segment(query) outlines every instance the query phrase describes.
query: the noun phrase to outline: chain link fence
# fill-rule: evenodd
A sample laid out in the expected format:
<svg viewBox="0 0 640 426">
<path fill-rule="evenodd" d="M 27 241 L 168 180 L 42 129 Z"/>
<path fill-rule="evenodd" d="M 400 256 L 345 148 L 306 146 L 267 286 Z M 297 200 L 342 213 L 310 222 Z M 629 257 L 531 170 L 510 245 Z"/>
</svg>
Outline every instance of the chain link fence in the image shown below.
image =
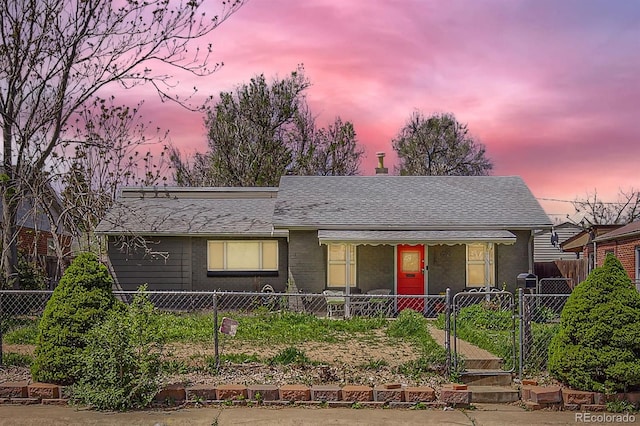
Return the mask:
<svg viewBox="0 0 640 426">
<path fill-rule="evenodd" d="M 455 294 L 453 298 L 452 317 L 452 330 L 454 371 L 488 370 L 515 371 L 517 359 L 514 294 L 504 291 L 484 291 L 484 289 L 473 290 Z M 462 359 L 463 365 L 459 364 Z"/>
<path fill-rule="evenodd" d="M 520 291 L 519 296 L 520 328 L 519 332 L 520 338 L 520 377 L 524 374 L 535 374 L 546 371 L 548 356 L 548 348 L 552 338 L 558 331 L 560 323 L 560 315 L 570 294 L 531 294 Z"/>
<path fill-rule="evenodd" d="M 464 369 L 497 367 L 506 371 L 519 370 L 520 375 L 541 372 L 546 369 L 548 346 L 558 327 L 560 314 L 569 294 L 529 294 L 521 291 L 515 295 L 504 291 L 492 292 L 458 293 L 452 299 L 445 295 L 420 296 L 379 294 L 348 294 L 326 291 L 322 294 L 246 292 L 168 292 L 147 291 L 147 298 L 162 314 L 163 325 L 177 361 L 172 361 L 175 369 L 206 368 L 217 371 L 225 367 L 239 369 L 275 364 L 346 365 L 372 368 L 403 369 L 424 355 L 410 351 L 411 342 L 394 340 L 385 335 L 385 330 L 404 309 L 411 309 L 428 318 L 440 318 L 433 323 L 445 333 L 438 343 L 445 347 L 448 360 L 458 360 L 454 353 L 463 345 L 480 349 L 475 361 L 478 365 L 468 363 Z M 3 353 L 11 352 L 17 347 L 33 347 L 39 320 L 51 295 L 52 291 L 0 291 L 0 366 Z M 136 293 L 119 291 L 113 293 L 119 301 L 130 303 Z M 336 378 L 340 374 L 332 370 L 325 376 Z"/>
</svg>

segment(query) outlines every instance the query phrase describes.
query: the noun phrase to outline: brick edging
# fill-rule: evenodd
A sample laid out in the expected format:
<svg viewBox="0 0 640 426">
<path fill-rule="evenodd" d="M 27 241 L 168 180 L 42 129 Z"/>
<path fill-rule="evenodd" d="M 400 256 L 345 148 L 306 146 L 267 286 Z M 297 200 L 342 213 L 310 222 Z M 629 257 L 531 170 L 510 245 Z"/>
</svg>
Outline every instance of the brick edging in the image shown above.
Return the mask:
<svg viewBox="0 0 640 426">
<path fill-rule="evenodd" d="M 166 386 L 155 396 L 153 405 L 157 407 L 220 405 L 262 406 L 285 405 L 331 407 L 351 407 L 374 408 L 378 407 L 407 408 L 418 406 L 422 408 L 438 408 L 446 406 L 467 407 L 473 402 L 473 393 L 466 385 L 452 384 L 443 385 L 438 399 L 434 389 L 427 386 L 407 386 L 397 383 L 373 386 L 356 385 L 319 385 L 289 384 L 281 386 L 229 384 L 184 386 L 177 384 Z M 523 380 L 520 390 L 521 402 L 526 409 L 535 410 L 546 408 L 559 410 L 606 411 L 606 402 L 613 400 L 625 400 L 635 404 L 640 404 L 640 392 L 635 392 L 606 396 L 602 393 L 577 391 L 557 386 L 538 386 L 537 381 Z M 27 405 L 35 404 L 52 405 L 67 405 L 69 400 L 63 397 L 62 387 L 54 384 L 42 383 L 13 382 L 0 384 L 0 404 L 10 404 Z"/>
</svg>

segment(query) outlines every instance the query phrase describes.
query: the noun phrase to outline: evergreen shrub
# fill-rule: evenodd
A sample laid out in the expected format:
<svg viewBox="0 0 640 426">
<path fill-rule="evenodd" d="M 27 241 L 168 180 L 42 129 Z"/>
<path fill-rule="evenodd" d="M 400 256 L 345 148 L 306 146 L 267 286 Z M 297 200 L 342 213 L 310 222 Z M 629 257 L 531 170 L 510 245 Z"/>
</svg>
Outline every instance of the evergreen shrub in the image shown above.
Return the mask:
<svg viewBox="0 0 640 426">
<path fill-rule="evenodd" d="M 67 385 L 75 382 L 81 373 L 79 357 L 86 344 L 85 334 L 95 325 L 101 322 L 114 304 L 115 300 L 111 290 L 113 281 L 106 267 L 100 263 L 95 255 L 86 253 L 78 256 L 67 269 L 47 304 L 39 325 L 36 351 L 31 370 L 33 380 L 37 381 Z"/>
<path fill-rule="evenodd" d="M 617 258 L 608 253 L 603 266 L 592 271 L 584 282 L 580 283 L 573 291 L 562 311 L 559 330 L 550 343 L 548 368 L 553 377 L 578 390 L 603 392 L 607 393 L 640 389 L 640 296 Z"/>
<path fill-rule="evenodd" d="M 130 306 L 120 305 L 111 311 L 104 322 L 95 326 L 88 334 L 87 345 L 81 355 L 82 375 L 77 383 L 73 387 L 73 398 L 76 403 L 87 405 L 100 410 L 124 410 L 132 408 L 143 408 L 149 405 L 160 388 L 162 377 L 162 328 L 153 306 L 148 300 L 142 287 Z"/>
</svg>

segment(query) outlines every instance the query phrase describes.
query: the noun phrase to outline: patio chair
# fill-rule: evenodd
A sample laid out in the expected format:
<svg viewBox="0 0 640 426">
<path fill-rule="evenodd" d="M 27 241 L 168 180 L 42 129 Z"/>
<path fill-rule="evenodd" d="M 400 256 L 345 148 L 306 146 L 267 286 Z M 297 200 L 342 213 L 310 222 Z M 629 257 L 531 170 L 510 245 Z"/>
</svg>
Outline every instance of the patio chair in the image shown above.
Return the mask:
<svg viewBox="0 0 640 426">
<path fill-rule="evenodd" d="M 324 290 L 323 293 L 326 302 L 327 308 L 327 318 L 333 318 L 339 316 L 344 317 L 345 311 L 345 293 L 342 291 Z"/>
<path fill-rule="evenodd" d="M 382 315 L 386 317 L 391 316 L 392 312 L 392 301 L 390 298 L 378 297 L 374 297 L 368 299 L 368 306 L 367 313 L 369 316 L 373 316 Z M 385 296 L 391 294 L 391 289 L 375 289 L 367 291 L 367 295 L 381 295 Z"/>
</svg>

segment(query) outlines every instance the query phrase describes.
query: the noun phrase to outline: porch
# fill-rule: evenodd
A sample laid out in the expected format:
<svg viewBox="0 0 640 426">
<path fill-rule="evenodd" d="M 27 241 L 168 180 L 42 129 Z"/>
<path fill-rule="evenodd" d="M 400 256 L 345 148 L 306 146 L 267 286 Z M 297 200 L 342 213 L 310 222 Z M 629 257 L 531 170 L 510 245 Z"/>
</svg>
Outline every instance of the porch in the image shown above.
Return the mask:
<svg viewBox="0 0 640 426">
<path fill-rule="evenodd" d="M 373 291 L 386 291 L 389 295 L 406 296 L 442 296 L 448 287 L 455 293 L 466 289 L 494 287 L 514 291 L 517 287 L 516 278 L 518 274 L 530 270 L 532 255 L 529 231 L 488 230 L 484 231 L 368 231 L 320 230 L 316 231 L 290 231 L 289 243 L 291 255 L 289 261 L 290 280 L 294 281 L 298 289 L 305 293 L 320 293 L 326 290 L 341 291 L 346 295 L 366 295 Z"/>
</svg>

